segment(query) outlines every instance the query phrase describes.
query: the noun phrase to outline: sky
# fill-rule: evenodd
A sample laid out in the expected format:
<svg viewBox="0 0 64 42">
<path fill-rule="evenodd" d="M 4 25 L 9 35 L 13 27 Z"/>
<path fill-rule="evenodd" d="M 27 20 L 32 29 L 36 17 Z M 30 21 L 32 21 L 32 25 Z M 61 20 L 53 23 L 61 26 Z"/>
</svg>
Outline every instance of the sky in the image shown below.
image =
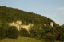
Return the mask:
<svg viewBox="0 0 64 42">
<path fill-rule="evenodd" d="M 26 11 L 27 12 L 31 12 L 39 14 L 42 16 L 44 16 L 51 19 L 56 23 L 60 25 L 64 24 L 64 0 L 0 0 L 0 6 L 4 6 L 8 7 L 17 8 L 20 10 Z"/>
</svg>

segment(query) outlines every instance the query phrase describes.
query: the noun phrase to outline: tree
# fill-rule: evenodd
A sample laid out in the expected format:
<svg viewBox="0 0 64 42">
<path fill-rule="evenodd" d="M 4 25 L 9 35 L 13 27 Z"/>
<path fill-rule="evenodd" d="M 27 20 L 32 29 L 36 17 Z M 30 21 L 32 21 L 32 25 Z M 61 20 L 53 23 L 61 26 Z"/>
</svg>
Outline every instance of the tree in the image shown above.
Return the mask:
<svg viewBox="0 0 64 42">
<path fill-rule="evenodd" d="M 64 26 L 60 26 L 58 27 L 57 28 L 57 40 L 64 42 Z"/>
<path fill-rule="evenodd" d="M 21 28 L 21 30 L 19 32 L 21 36 L 28 37 L 29 36 L 29 32 L 24 28 Z"/>
<path fill-rule="evenodd" d="M 42 34 L 41 34 L 43 39 L 45 39 L 47 41 L 52 41 L 56 40 L 55 36 L 56 38 L 56 28 L 55 27 L 51 27 L 51 26 L 47 24 L 47 25 L 42 27 L 43 31 L 42 29 Z"/>
<path fill-rule="evenodd" d="M 2 21 L 0 19 L 0 27 L 2 27 Z"/>
<path fill-rule="evenodd" d="M 55 40 L 55 36 L 50 33 L 47 33 L 45 39 L 47 41 L 54 41 Z"/>
<path fill-rule="evenodd" d="M 41 35 L 42 31 L 41 28 L 41 24 L 33 24 L 35 25 L 31 28 L 30 33 L 30 37 L 37 38 L 37 39 L 41 39 Z"/>
<path fill-rule="evenodd" d="M 6 29 L 2 27 L 0 27 L 0 39 L 4 39 L 6 36 Z"/>
<path fill-rule="evenodd" d="M 18 37 L 18 29 L 14 26 L 12 26 L 8 28 L 7 33 L 7 37 L 13 39 L 17 39 Z"/>
</svg>

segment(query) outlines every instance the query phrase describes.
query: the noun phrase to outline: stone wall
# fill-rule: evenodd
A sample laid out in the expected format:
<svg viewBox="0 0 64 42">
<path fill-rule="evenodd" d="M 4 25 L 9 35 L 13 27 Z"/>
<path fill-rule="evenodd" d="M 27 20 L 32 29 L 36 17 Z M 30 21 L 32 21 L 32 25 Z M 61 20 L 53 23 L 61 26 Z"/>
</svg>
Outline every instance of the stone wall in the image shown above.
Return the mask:
<svg viewBox="0 0 64 42">
<path fill-rule="evenodd" d="M 26 25 L 21 25 L 20 29 L 21 28 L 25 28 L 28 32 L 29 30 L 29 28 L 33 26 L 33 24 L 30 24 Z"/>
<path fill-rule="evenodd" d="M 28 32 L 29 31 L 29 27 L 32 27 L 33 25 L 34 24 L 22 25 L 21 26 L 22 22 L 21 21 L 18 21 L 14 22 L 8 24 L 11 26 L 16 26 L 18 29 L 19 31 L 21 28 L 25 28 Z"/>
</svg>

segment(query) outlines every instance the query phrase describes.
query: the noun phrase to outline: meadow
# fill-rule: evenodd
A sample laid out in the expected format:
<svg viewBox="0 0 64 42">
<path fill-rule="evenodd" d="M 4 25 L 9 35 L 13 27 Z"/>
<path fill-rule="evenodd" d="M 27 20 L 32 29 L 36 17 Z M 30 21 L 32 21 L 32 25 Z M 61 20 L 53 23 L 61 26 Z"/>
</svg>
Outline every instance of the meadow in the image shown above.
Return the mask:
<svg viewBox="0 0 64 42">
<path fill-rule="evenodd" d="M 20 37 L 19 35 L 18 39 L 11 39 L 7 38 L 2 40 L 0 40 L 0 42 L 53 42 L 51 41 L 44 41 L 44 39 L 40 40 L 34 39 L 36 38 L 24 37 Z M 53 41 L 56 42 L 60 42 L 58 41 Z"/>
</svg>

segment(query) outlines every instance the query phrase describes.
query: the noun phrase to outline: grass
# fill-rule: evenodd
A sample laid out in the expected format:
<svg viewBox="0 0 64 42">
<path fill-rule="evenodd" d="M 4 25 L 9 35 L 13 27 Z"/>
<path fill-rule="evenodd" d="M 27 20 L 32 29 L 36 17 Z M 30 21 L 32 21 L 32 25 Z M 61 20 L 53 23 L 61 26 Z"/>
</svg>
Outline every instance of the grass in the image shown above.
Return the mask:
<svg viewBox="0 0 64 42">
<path fill-rule="evenodd" d="M 25 37 L 18 37 L 18 39 L 11 39 L 7 38 L 2 40 L 0 40 L 0 42 L 52 42 L 50 41 L 45 41 L 42 39 L 43 40 L 38 40 L 33 38 Z M 58 42 L 57 40 L 56 42 Z"/>
</svg>

